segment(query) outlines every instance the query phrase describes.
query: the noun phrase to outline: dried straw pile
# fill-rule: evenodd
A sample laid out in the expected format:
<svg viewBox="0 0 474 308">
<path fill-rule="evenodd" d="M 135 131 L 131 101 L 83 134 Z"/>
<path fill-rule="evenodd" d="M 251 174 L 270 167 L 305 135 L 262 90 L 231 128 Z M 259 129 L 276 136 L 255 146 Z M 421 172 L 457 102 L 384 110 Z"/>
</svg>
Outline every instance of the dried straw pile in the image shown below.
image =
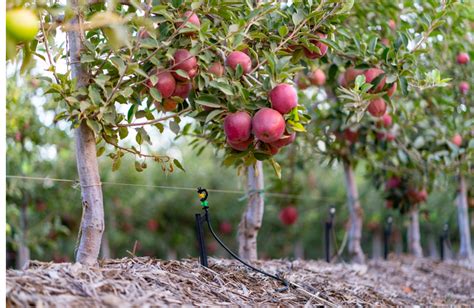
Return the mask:
<svg viewBox="0 0 474 308">
<path fill-rule="evenodd" d="M 287 306 L 355 304 L 398 305 L 416 304 L 462 304 L 474 305 L 474 270 L 460 265 L 435 262 L 425 259 L 417 260 L 406 257 L 386 261 L 372 261 L 366 266 L 342 264 L 329 265 L 323 262 L 311 261 L 287 261 L 279 260 L 255 262 L 256 265 L 272 273 L 279 272 L 287 279 L 302 287 L 282 292 L 274 292 L 282 285 L 259 274 L 249 271 L 233 260 L 209 259 L 210 269 L 199 266 L 196 260 L 163 261 L 143 257 L 103 261 L 99 267 L 88 268 L 77 264 L 31 262 L 29 269 L 23 271 L 7 270 L 7 283 L 6 298 L 8 306 L 81 307 L 107 306 L 111 307 L 189 305 L 201 306 L 208 305 L 264 305 Z"/>
</svg>

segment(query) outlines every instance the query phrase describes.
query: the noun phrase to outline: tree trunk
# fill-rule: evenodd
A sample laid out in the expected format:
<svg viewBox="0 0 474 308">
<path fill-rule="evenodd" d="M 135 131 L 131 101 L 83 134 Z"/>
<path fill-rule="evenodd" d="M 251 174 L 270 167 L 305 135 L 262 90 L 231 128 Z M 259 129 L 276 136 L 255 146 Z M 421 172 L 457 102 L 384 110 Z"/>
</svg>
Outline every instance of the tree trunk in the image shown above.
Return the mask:
<svg viewBox="0 0 474 308">
<path fill-rule="evenodd" d="M 420 234 L 419 220 L 418 209 L 414 208 L 410 211 L 409 215 L 410 220 L 407 234 L 408 236 L 408 242 L 409 252 L 415 256 L 416 257 L 422 257 L 423 253 L 421 245 Z"/>
<path fill-rule="evenodd" d="M 19 243 L 17 252 L 16 265 L 16 269 L 23 269 L 28 263 L 30 259 L 30 251 L 27 245 L 27 234 L 28 230 L 27 215 L 26 210 L 27 212 L 27 204 L 26 202 L 21 205 L 20 212 L 20 221 L 21 237 Z"/>
<path fill-rule="evenodd" d="M 347 201 L 350 214 L 350 224 L 348 238 L 348 249 L 352 262 L 357 263 L 363 264 L 365 261 L 365 257 L 361 247 L 362 223 L 363 211 L 361 207 L 359 199 L 358 192 L 352 167 L 349 162 L 344 162 L 344 169 L 345 179 L 347 194 Z"/>
<path fill-rule="evenodd" d="M 239 253 L 240 257 L 247 260 L 257 260 L 257 235 L 262 223 L 264 208 L 264 198 L 263 194 L 264 184 L 264 175 L 261 161 L 257 161 L 255 167 L 251 166 L 247 168 L 247 187 L 248 201 L 247 206 L 242 216 L 238 231 Z"/>
<path fill-rule="evenodd" d="M 372 234 L 372 259 L 376 260 L 378 259 L 382 259 L 383 255 L 383 235 L 381 231 L 382 230 L 376 229 Z"/>
<path fill-rule="evenodd" d="M 430 233 L 428 236 L 428 245 L 429 257 L 434 260 L 440 259 L 439 258 L 437 243 L 435 236 L 432 234 L 436 234 L 432 232 L 430 232 Z"/>
<path fill-rule="evenodd" d="M 103 199 L 96 153 L 96 141 L 94 133 L 83 120 L 75 131 L 76 147 L 76 156 L 78 172 L 81 186 L 83 212 L 80 230 L 80 237 L 76 255 L 76 261 L 83 264 L 90 265 L 94 265 L 97 261 L 99 255 L 102 236 L 104 228 L 104 220 Z M 69 4 L 72 10 L 77 15 L 70 21 L 73 29 L 67 34 L 71 67 L 71 76 L 77 80 L 77 88 L 86 87 L 89 81 L 89 75 L 85 68 L 80 62 L 80 56 L 83 45 L 84 33 L 82 29 L 83 19 L 82 10 L 79 4 L 81 0 L 69 0 Z"/>
<path fill-rule="evenodd" d="M 460 235 L 460 245 L 459 258 L 464 259 L 468 259 L 472 258 L 472 252 L 470 231 L 469 224 L 468 210 L 467 193 L 467 189 L 465 179 L 462 175 L 459 175 L 459 190 L 456 202 L 457 204 L 457 213 L 458 223 Z"/>
<path fill-rule="evenodd" d="M 110 259 L 111 257 L 111 251 L 107 235 L 108 234 L 104 232 L 101 244 L 101 253 L 102 259 Z"/>
</svg>

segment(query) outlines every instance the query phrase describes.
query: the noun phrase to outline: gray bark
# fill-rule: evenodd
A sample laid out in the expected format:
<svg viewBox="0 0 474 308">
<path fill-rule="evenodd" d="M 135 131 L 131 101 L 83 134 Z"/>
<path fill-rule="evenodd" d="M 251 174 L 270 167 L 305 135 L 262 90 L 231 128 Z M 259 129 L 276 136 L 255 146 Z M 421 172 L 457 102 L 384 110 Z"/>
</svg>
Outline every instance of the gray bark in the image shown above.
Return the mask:
<svg viewBox="0 0 474 308">
<path fill-rule="evenodd" d="M 240 257 L 247 260 L 255 260 L 258 258 L 257 253 L 257 238 L 258 232 L 261 227 L 264 210 L 264 198 L 263 194 L 264 184 L 264 175 L 261 161 L 257 161 L 256 165 L 248 167 L 247 172 L 247 185 L 248 201 L 240 222 L 238 231 L 239 253 Z"/>
<path fill-rule="evenodd" d="M 459 177 L 459 190 L 458 195 L 456 200 L 457 208 L 457 216 L 460 235 L 460 245 L 459 258 L 464 259 L 469 259 L 473 257 L 472 251 L 470 230 L 469 225 L 468 207 L 467 192 L 466 182 L 464 177 L 461 174 Z"/>
<path fill-rule="evenodd" d="M 107 235 L 108 234 L 104 232 L 101 244 L 101 255 L 102 259 L 110 259 L 111 257 L 111 251 Z"/>
<path fill-rule="evenodd" d="M 378 259 L 382 259 L 383 255 L 383 237 L 381 232 L 379 231 L 381 230 L 375 230 L 372 234 L 372 259 L 376 260 Z"/>
<path fill-rule="evenodd" d="M 413 208 L 409 214 L 409 220 L 410 218 L 409 225 L 407 234 L 408 236 L 408 242 L 409 252 L 416 257 L 423 257 L 423 253 L 421 245 L 420 229 L 419 224 L 419 212 L 417 208 Z"/>
<path fill-rule="evenodd" d="M 96 152 L 96 141 L 94 133 L 86 124 L 85 122 L 81 122 L 75 131 L 76 147 L 76 156 L 78 172 L 81 186 L 83 213 L 82 217 L 79 244 L 77 248 L 76 259 L 77 262 L 88 265 L 94 265 L 97 261 L 99 255 L 104 227 L 104 215 L 102 189 L 100 185 L 100 178 Z M 80 55 L 83 48 L 83 43 L 84 33 L 82 29 L 83 19 L 82 9 L 80 6 L 80 0 L 69 0 L 68 3 L 73 11 L 77 15 L 71 20 L 72 30 L 67 33 L 71 69 L 71 77 L 77 80 L 77 88 L 86 87 L 89 81 L 89 75 L 86 69 L 80 62 Z"/>
<path fill-rule="evenodd" d="M 348 249 L 352 262 L 357 263 L 363 264 L 365 261 L 365 257 L 363 251 L 361 247 L 362 225 L 363 211 L 360 204 L 358 192 L 352 167 L 349 162 L 344 162 L 344 169 L 345 181 L 347 193 L 347 202 L 350 214 L 350 224 L 348 238 Z"/>
<path fill-rule="evenodd" d="M 17 256 L 16 261 L 16 269 L 24 269 L 29 262 L 30 258 L 30 251 L 27 245 L 27 234 L 28 230 L 27 221 L 27 204 L 25 203 L 21 205 L 20 212 L 20 222 L 21 234 L 21 238 L 18 244 Z"/>
</svg>

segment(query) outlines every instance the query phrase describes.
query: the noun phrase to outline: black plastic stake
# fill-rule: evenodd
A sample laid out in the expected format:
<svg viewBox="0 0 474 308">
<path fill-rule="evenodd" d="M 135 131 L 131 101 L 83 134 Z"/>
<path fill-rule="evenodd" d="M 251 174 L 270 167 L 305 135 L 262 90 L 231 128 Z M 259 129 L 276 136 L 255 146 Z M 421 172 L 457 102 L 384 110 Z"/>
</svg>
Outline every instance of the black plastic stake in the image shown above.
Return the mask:
<svg viewBox="0 0 474 308">
<path fill-rule="evenodd" d="M 331 261 L 331 241 L 330 241 L 333 224 L 334 216 L 335 212 L 335 208 L 331 207 L 329 212 L 330 214 L 328 219 L 325 224 L 325 254 L 326 260 L 329 264 Z"/>
<path fill-rule="evenodd" d="M 203 228 L 202 226 L 203 218 L 205 219 L 205 217 L 202 217 L 198 212 L 195 216 L 196 228 L 196 232 L 199 248 L 200 258 L 200 262 L 202 266 L 208 267 L 208 262 L 206 249 L 205 242 L 203 234 Z"/>
<path fill-rule="evenodd" d="M 443 261 L 444 259 L 444 235 L 440 235 L 439 240 L 439 246 L 440 260 Z"/>
<path fill-rule="evenodd" d="M 391 216 L 390 215 L 387 219 L 387 223 L 384 229 L 384 259 L 387 260 L 389 252 L 389 242 L 391 235 L 392 224 L 393 220 Z"/>
</svg>

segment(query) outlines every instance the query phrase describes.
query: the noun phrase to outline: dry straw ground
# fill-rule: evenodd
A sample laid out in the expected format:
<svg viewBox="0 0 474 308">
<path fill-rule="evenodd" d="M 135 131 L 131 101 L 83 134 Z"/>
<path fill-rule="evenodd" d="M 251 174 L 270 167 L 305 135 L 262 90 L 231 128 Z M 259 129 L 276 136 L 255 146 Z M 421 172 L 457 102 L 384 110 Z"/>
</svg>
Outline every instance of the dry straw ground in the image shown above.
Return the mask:
<svg viewBox="0 0 474 308">
<path fill-rule="evenodd" d="M 370 261 L 367 267 L 345 264 L 329 264 L 318 261 L 289 261 L 279 260 L 254 262 L 258 266 L 272 273 L 278 272 L 288 280 L 301 286 L 282 292 L 276 292 L 280 284 L 257 273 L 248 270 L 235 261 L 210 258 L 210 269 L 202 268 L 196 260 L 164 261 L 143 257 L 102 261 L 100 266 L 90 268 L 68 263 L 56 264 L 52 263 L 32 262 L 27 270 L 7 270 L 6 306 L 71 307 L 84 307 L 175 306 L 187 305 L 198 306 L 218 305 L 247 306 L 263 305 L 276 306 L 353 305 L 358 304 L 389 305 L 432 304 L 459 304 L 474 305 L 474 268 L 465 265 L 404 257 L 393 258 L 389 261 Z"/>
</svg>

